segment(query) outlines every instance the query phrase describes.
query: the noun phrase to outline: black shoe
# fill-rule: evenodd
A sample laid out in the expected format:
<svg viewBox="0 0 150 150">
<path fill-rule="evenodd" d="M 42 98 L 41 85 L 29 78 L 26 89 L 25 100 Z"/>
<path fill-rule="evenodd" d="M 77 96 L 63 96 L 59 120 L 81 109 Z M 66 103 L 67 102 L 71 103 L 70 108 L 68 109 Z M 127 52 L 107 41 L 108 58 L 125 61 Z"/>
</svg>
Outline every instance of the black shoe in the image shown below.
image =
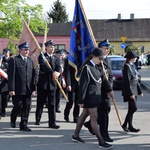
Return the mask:
<svg viewBox="0 0 150 150">
<path fill-rule="evenodd" d="M 49 128 L 59 129 L 61 127 L 55 124 L 53 125 L 49 125 Z"/>
<path fill-rule="evenodd" d="M 132 127 L 133 128 L 128 128 L 130 132 L 139 132 L 140 130 L 141 129 L 137 129 Z"/>
<path fill-rule="evenodd" d="M 67 122 L 69 122 L 69 118 L 68 117 L 64 117 L 64 120 Z"/>
<path fill-rule="evenodd" d="M 113 142 L 113 138 L 112 140 L 109 136 L 107 137 L 103 137 L 104 141 L 109 142 Z"/>
<path fill-rule="evenodd" d="M 91 134 L 95 135 L 95 133 L 93 131 L 89 122 L 85 122 L 84 125 L 89 131 Z"/>
<path fill-rule="evenodd" d="M 106 143 L 101 144 L 100 142 L 99 144 L 99 148 L 110 149 L 114 146 L 110 144 L 109 144 L 105 142 Z"/>
<path fill-rule="evenodd" d="M 16 126 L 16 123 L 10 122 L 10 126 L 13 128 L 17 127 Z"/>
<path fill-rule="evenodd" d="M 20 127 L 20 130 L 24 131 L 31 132 L 31 129 L 26 126 L 24 127 Z"/>
<path fill-rule="evenodd" d="M 74 137 L 72 134 L 72 141 L 80 143 L 85 143 L 84 140 L 83 140 L 79 137 Z"/>
<path fill-rule="evenodd" d="M 2 113 L 2 117 L 6 117 L 6 114 L 4 113 Z"/>
<path fill-rule="evenodd" d="M 41 122 L 37 121 L 36 120 L 35 125 L 40 125 L 40 123 Z"/>
<path fill-rule="evenodd" d="M 61 113 L 61 111 L 60 110 L 56 110 L 56 113 Z"/>
<path fill-rule="evenodd" d="M 20 112 L 17 116 L 17 117 L 21 117 L 21 113 Z"/>
<path fill-rule="evenodd" d="M 126 126 L 122 125 L 123 130 L 126 132 L 130 132 Z"/>
<path fill-rule="evenodd" d="M 78 122 L 78 118 L 74 118 L 74 123 L 77 123 Z"/>
</svg>

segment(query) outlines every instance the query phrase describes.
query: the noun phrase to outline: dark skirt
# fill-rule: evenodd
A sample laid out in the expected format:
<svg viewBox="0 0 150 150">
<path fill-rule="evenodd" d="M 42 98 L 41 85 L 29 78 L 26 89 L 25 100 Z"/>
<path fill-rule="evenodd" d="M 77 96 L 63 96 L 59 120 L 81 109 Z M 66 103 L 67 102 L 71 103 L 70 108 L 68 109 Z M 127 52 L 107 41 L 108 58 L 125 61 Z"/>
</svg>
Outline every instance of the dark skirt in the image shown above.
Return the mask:
<svg viewBox="0 0 150 150">
<path fill-rule="evenodd" d="M 99 107 L 99 104 L 84 104 L 84 108 L 92 108 Z"/>
</svg>

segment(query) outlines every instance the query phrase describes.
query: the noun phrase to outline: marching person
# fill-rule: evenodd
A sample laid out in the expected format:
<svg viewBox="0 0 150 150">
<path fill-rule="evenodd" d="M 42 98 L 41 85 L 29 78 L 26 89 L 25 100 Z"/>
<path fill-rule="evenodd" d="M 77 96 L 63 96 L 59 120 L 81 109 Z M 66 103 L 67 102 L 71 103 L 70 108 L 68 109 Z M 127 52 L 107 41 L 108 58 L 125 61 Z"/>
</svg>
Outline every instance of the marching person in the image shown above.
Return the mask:
<svg viewBox="0 0 150 150">
<path fill-rule="evenodd" d="M 77 123 L 79 115 L 80 109 L 78 103 L 78 82 L 75 77 L 75 69 L 70 65 L 69 65 L 68 61 L 68 57 L 65 62 L 64 73 L 64 74 L 66 81 L 66 89 L 68 96 L 68 102 L 66 104 L 64 111 L 64 119 L 66 122 L 70 122 L 69 115 L 70 115 L 70 111 L 72 108 L 73 106 L 73 122 L 76 123 Z"/>
<path fill-rule="evenodd" d="M 6 115 L 6 110 L 8 102 L 10 98 L 9 92 L 8 89 L 8 79 L 4 78 L 5 77 L 0 76 L 0 88 L 1 102 L 1 109 L 2 117 L 5 117 Z M 5 72 L 6 72 L 7 75 L 8 63 L 7 62 L 3 62 L 3 58 L 4 58 L 2 54 L 0 54 L 0 68 Z"/>
<path fill-rule="evenodd" d="M 18 47 L 19 51 L 19 55 L 14 57 L 9 60 L 8 73 L 8 88 L 10 96 L 12 96 L 13 106 L 14 104 L 13 108 L 11 112 L 10 120 L 11 120 L 10 124 L 12 128 L 15 128 L 16 126 L 16 122 L 17 116 L 21 111 L 21 119 L 20 126 L 20 130 L 27 131 L 31 131 L 31 129 L 27 126 L 29 113 L 31 104 L 31 95 L 34 95 L 35 91 L 34 79 L 35 77 L 35 71 L 32 59 L 28 57 L 29 51 L 29 44 L 27 42 L 20 44 Z"/>
<path fill-rule="evenodd" d="M 124 65 L 122 70 L 123 74 L 123 88 L 122 93 L 124 102 L 128 102 L 128 111 L 123 124 L 122 127 L 125 132 L 139 132 L 140 130 L 133 127 L 133 115 L 137 110 L 137 106 L 136 102 L 137 100 L 137 96 L 139 95 L 143 96 L 143 94 L 141 90 L 140 86 L 138 82 L 137 70 L 135 69 L 135 65 L 134 63 L 138 57 L 138 56 L 135 51 L 128 51 L 125 56 L 126 60 L 125 64 Z"/>
<path fill-rule="evenodd" d="M 7 48 L 6 47 L 3 51 L 4 55 L 3 58 L 3 62 L 8 63 L 8 62 L 10 59 L 10 52 L 11 50 Z"/>
<path fill-rule="evenodd" d="M 100 129 L 100 131 L 104 140 L 108 142 L 113 142 L 113 140 L 114 139 L 110 138 L 108 130 L 109 120 L 109 115 L 111 108 L 111 101 L 108 93 L 103 86 L 103 83 L 102 85 L 102 89 L 101 87 L 102 95 L 101 93 L 102 99 L 102 103 L 99 105 L 98 110 L 98 122 Z M 103 52 L 104 57 L 103 62 L 104 68 L 106 72 L 106 74 L 108 78 L 109 84 L 110 82 L 111 87 L 113 87 L 113 81 L 112 77 L 113 78 L 111 70 L 111 63 L 108 57 L 107 57 L 110 51 L 110 44 L 108 40 L 109 39 L 105 39 L 105 40 L 99 43 L 98 46 Z M 88 128 L 91 133 L 94 134 L 91 127 L 89 122 L 85 122 L 84 126 Z"/>
<path fill-rule="evenodd" d="M 97 112 L 97 108 L 102 101 L 101 96 L 101 89 L 102 83 L 108 93 L 113 97 L 114 95 L 113 91 L 111 86 L 105 77 L 103 73 L 103 70 L 98 69 L 97 67 L 98 63 L 99 65 L 103 59 L 103 53 L 99 48 L 95 48 L 92 52 L 92 53 L 89 57 L 85 62 L 82 67 L 82 69 L 79 82 L 79 104 L 83 109 L 83 110 L 78 120 L 75 131 L 72 137 L 72 141 L 74 141 L 80 143 L 84 143 L 84 142 L 79 136 L 80 131 L 84 123 L 85 119 L 89 116 L 91 121 L 90 121 L 92 129 L 94 132 L 99 142 L 99 147 L 109 149 L 113 147 L 113 146 L 109 144 L 104 141 L 99 130 L 97 120 L 98 116 Z"/>
<path fill-rule="evenodd" d="M 49 128 L 52 128 L 57 129 L 61 126 L 56 125 L 56 112 L 55 108 L 56 102 L 56 92 L 57 86 L 55 80 L 60 76 L 61 72 L 60 60 L 59 59 L 57 56 L 53 55 L 55 47 L 54 41 L 50 40 L 45 43 L 46 52 L 44 55 L 51 67 L 48 66 L 45 61 L 41 55 L 39 57 L 39 69 L 40 67 L 39 74 L 39 79 L 37 85 L 37 101 L 36 112 L 35 117 L 36 115 L 36 120 L 35 125 L 39 125 L 40 123 L 41 118 L 43 110 L 43 107 L 47 99 L 48 103 L 47 105 L 48 109 L 48 114 L 49 122 L 48 120 Z"/>
<path fill-rule="evenodd" d="M 59 58 L 60 62 L 61 69 L 61 73 L 58 79 L 60 84 L 61 84 L 64 89 L 66 87 L 66 85 L 65 81 L 63 77 L 64 67 L 64 60 L 65 54 L 64 50 L 57 50 L 55 53 L 55 55 Z M 56 111 L 57 113 L 61 113 L 60 106 L 61 92 L 61 91 L 57 85 L 56 94 Z"/>
</svg>

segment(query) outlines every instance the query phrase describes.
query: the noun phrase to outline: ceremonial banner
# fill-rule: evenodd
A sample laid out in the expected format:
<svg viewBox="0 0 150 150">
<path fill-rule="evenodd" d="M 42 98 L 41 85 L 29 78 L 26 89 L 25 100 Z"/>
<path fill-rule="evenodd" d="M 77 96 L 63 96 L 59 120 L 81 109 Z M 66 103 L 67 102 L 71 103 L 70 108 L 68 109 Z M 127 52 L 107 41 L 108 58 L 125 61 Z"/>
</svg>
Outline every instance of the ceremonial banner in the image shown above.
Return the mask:
<svg viewBox="0 0 150 150">
<path fill-rule="evenodd" d="M 96 43 L 90 26 L 89 22 L 86 17 L 82 5 L 81 0 L 76 0 L 75 3 L 74 15 L 73 17 L 72 26 L 70 42 L 70 50 L 68 58 L 69 60 L 69 64 L 76 69 L 76 73 L 78 76 L 79 70 L 79 69 L 85 60 L 91 53 L 92 49 L 93 50 L 95 46 L 96 48 Z"/>
</svg>

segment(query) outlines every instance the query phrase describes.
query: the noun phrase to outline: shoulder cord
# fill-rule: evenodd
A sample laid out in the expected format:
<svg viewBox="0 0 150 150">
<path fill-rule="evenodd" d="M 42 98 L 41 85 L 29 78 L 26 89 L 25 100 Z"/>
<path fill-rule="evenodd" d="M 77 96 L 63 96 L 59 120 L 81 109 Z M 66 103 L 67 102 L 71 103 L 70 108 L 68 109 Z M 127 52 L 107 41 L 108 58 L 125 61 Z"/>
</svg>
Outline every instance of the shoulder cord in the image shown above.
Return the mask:
<svg viewBox="0 0 150 150">
<path fill-rule="evenodd" d="M 136 77 L 137 79 L 137 73 L 136 69 L 134 74 L 134 72 L 130 65 L 129 64 L 125 64 L 128 65 L 129 69 L 130 68 L 131 73 L 135 79 Z M 134 66 L 133 65 L 133 67 L 134 67 Z"/>
<path fill-rule="evenodd" d="M 94 81 L 98 83 L 101 83 L 102 81 L 101 77 L 97 80 L 96 80 L 91 72 L 91 71 L 88 66 L 89 65 L 84 65 L 87 66 L 87 70 L 88 72 L 86 73 L 90 73 L 89 74 Z"/>
</svg>

